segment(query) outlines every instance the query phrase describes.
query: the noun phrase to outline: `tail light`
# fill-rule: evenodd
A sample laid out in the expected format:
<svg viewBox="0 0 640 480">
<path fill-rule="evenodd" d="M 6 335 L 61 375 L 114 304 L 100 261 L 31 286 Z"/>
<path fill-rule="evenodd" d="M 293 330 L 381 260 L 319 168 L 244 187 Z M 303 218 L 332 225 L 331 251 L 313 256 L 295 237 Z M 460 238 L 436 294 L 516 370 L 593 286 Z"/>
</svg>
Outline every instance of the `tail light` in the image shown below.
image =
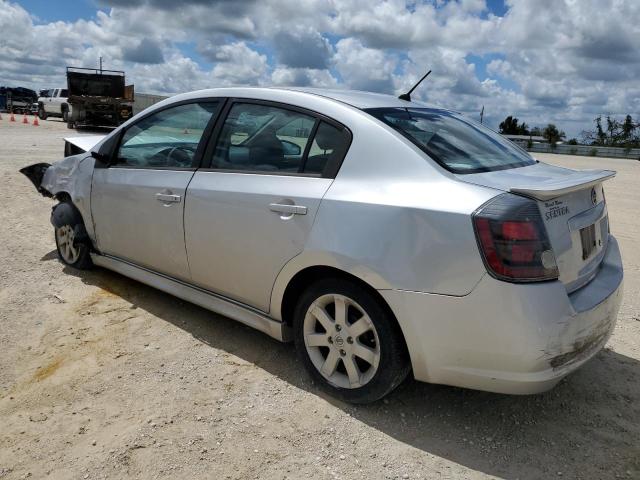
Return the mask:
<svg viewBox="0 0 640 480">
<path fill-rule="evenodd" d="M 511 282 L 532 282 L 557 279 L 558 270 L 553 252 L 550 245 L 538 206 L 535 201 L 511 194 L 502 194 L 481 207 L 472 216 L 478 244 L 487 269 L 495 278 Z"/>
</svg>

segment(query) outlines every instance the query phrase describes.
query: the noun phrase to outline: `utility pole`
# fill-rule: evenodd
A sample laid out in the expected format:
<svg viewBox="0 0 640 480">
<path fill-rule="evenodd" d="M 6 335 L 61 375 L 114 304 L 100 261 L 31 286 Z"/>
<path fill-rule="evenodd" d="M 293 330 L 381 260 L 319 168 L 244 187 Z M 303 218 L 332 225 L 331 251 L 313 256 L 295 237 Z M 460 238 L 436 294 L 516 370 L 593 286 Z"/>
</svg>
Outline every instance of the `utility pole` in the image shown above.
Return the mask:
<svg viewBox="0 0 640 480">
<path fill-rule="evenodd" d="M 480 121 L 481 125 L 483 122 L 484 110 L 484 106 L 483 104 L 480 114 Z"/>
<path fill-rule="evenodd" d="M 99 58 L 99 65 L 100 73 L 102 73 L 103 58 L 101 55 Z"/>
</svg>

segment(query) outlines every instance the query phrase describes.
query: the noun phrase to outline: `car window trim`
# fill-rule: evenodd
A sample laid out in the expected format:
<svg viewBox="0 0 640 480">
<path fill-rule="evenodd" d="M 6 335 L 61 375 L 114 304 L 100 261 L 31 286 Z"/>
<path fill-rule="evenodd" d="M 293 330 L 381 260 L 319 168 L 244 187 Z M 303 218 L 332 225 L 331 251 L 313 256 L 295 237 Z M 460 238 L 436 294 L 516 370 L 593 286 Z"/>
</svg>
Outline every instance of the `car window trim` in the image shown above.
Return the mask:
<svg viewBox="0 0 640 480">
<path fill-rule="evenodd" d="M 208 171 L 230 173 L 261 174 L 275 176 L 301 176 L 315 178 L 335 178 L 338 171 L 351 145 L 353 136 L 349 128 L 336 120 L 321 113 L 304 107 L 276 101 L 241 97 L 229 97 L 219 115 L 219 120 L 216 124 L 203 156 L 201 166 L 197 171 Z M 214 152 L 224 124 L 232 107 L 235 103 L 263 105 L 292 111 L 313 117 L 315 121 L 302 161 L 306 166 L 306 159 L 319 125 L 323 121 L 336 128 L 347 132 L 349 139 L 343 155 L 338 159 L 328 162 L 322 174 L 298 172 L 278 172 L 258 170 L 241 170 L 217 168 L 212 166 Z"/>
<path fill-rule="evenodd" d="M 306 166 L 309 154 L 319 126 L 322 121 L 318 118 L 316 116 L 315 121 L 310 133 L 309 140 L 308 140 L 303 153 L 300 166 L 298 172 L 299 173 L 304 173 Z"/>
<path fill-rule="evenodd" d="M 105 166 L 109 168 L 156 170 L 189 171 L 196 171 L 201 164 L 202 159 L 212 131 L 226 102 L 226 97 L 203 97 L 196 99 L 192 99 L 176 102 L 151 111 L 142 116 L 133 123 L 122 129 L 117 135 L 117 140 L 113 149 L 108 156 L 110 160 L 109 165 Z M 126 131 L 140 122 L 158 113 L 172 108 L 190 104 L 207 103 L 213 103 L 218 102 L 216 109 L 205 127 L 199 141 L 193 158 L 191 167 L 172 167 L 121 165 L 115 162 L 115 158 L 120 148 L 123 137 Z"/>
</svg>

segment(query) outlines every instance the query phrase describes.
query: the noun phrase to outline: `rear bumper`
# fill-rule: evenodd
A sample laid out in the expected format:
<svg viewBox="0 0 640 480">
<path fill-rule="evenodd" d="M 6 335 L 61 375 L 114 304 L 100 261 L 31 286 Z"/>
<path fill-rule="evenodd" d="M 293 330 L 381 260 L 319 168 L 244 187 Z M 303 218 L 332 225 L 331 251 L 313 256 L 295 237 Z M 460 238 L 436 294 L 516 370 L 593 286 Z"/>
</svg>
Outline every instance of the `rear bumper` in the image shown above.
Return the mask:
<svg viewBox="0 0 640 480">
<path fill-rule="evenodd" d="M 598 273 L 588 285 L 568 296 L 563 284 L 558 281 L 524 285 L 501 282 L 486 274 L 469 296 L 457 297 L 393 290 L 380 291 L 396 315 L 407 341 L 415 378 L 424 381 L 502 393 L 519 394 L 537 393 L 550 389 L 565 376 L 585 363 L 603 347 L 613 331 L 622 298 L 623 270 L 619 249 L 615 238 L 611 237 Z"/>
</svg>

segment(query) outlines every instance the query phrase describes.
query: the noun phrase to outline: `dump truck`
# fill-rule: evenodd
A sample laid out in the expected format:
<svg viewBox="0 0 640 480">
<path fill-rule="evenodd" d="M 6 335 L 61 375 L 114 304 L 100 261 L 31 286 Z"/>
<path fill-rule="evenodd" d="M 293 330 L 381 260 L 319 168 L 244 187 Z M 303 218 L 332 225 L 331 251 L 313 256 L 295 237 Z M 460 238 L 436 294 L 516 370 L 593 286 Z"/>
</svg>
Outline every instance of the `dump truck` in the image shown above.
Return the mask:
<svg viewBox="0 0 640 480">
<path fill-rule="evenodd" d="M 67 67 L 68 103 L 70 107 L 68 118 L 68 128 L 73 128 L 89 126 L 111 126 L 115 127 L 132 117 L 132 107 L 134 99 L 134 85 L 125 85 L 125 73 L 121 71 L 72 67 Z"/>
</svg>

